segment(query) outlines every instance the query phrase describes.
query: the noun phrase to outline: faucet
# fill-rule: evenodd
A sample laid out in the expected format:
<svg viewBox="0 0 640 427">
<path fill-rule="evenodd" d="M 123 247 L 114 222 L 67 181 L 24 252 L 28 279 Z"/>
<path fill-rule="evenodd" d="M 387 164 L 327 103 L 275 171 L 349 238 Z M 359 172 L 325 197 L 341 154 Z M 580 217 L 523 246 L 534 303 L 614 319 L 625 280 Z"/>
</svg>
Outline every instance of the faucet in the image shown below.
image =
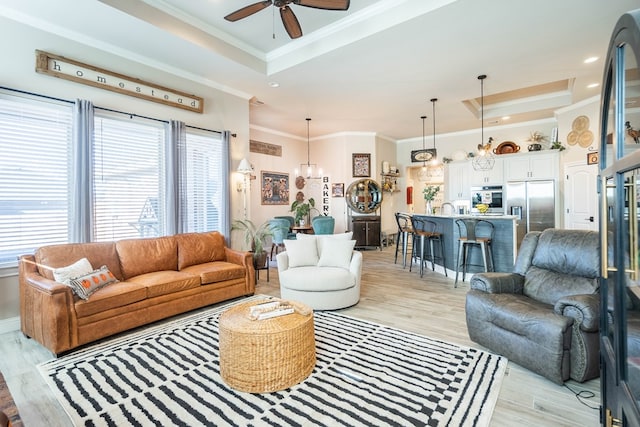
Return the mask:
<svg viewBox="0 0 640 427">
<path fill-rule="evenodd" d="M 445 206 L 449 206 L 451 209 L 451 214 L 455 214 L 455 207 L 452 203 L 448 202 L 445 202 L 441 205 L 440 210 L 441 215 L 444 214 Z"/>
</svg>

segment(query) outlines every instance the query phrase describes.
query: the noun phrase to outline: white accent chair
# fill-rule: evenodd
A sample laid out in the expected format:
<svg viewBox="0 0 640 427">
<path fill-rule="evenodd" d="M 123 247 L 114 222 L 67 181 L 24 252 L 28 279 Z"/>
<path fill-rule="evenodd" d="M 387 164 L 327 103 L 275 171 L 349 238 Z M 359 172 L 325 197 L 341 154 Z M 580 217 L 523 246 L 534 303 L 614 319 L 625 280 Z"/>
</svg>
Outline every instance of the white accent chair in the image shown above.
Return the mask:
<svg viewBox="0 0 640 427">
<path fill-rule="evenodd" d="M 311 307 L 315 310 L 334 310 L 348 307 L 357 304 L 360 298 L 360 286 L 362 270 L 362 254 L 354 249 L 355 241 L 351 240 L 352 232 L 328 235 L 314 235 L 298 234 L 297 240 L 284 240 L 286 251 L 279 253 L 276 257 L 280 284 L 281 298 L 301 302 Z"/>
</svg>

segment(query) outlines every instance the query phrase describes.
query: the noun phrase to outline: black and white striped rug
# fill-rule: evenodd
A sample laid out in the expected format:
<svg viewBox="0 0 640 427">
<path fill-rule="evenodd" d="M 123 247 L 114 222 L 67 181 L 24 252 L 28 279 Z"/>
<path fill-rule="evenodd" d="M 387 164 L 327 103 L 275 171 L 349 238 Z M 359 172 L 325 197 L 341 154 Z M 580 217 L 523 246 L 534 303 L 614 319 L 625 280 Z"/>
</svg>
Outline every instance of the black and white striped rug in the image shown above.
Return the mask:
<svg viewBox="0 0 640 427">
<path fill-rule="evenodd" d="M 219 307 L 106 342 L 39 365 L 39 370 L 76 426 L 347 426 L 488 426 L 495 405 L 507 362 L 505 358 L 476 349 L 456 345 L 332 312 L 314 313 L 317 353 L 317 364 L 311 375 L 302 383 L 280 392 L 261 394 L 238 392 L 228 387 L 219 376 L 218 317 L 228 306 Z"/>
</svg>

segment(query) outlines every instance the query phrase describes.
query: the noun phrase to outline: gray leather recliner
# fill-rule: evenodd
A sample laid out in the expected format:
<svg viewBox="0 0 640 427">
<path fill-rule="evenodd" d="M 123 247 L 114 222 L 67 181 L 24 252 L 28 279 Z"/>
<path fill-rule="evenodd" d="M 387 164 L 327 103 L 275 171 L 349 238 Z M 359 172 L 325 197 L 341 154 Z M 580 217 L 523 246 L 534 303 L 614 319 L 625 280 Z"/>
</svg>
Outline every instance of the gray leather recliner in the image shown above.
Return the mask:
<svg viewBox="0 0 640 427">
<path fill-rule="evenodd" d="M 531 232 L 526 235 L 519 250 L 513 273 L 477 273 L 471 278 L 469 291 L 466 298 L 466 319 L 469 336 L 472 340 L 522 366 L 560 384 L 570 378 L 580 382 L 599 376 L 599 282 L 600 264 L 599 235 L 596 231 L 548 229 L 542 232 Z"/>
</svg>

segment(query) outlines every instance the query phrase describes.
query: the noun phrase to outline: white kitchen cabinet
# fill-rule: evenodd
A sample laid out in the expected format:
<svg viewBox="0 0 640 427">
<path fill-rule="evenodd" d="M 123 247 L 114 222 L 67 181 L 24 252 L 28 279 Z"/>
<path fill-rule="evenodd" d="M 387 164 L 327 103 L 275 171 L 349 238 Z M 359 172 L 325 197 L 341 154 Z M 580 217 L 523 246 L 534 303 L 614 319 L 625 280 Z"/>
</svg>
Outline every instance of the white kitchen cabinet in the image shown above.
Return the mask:
<svg viewBox="0 0 640 427">
<path fill-rule="evenodd" d="M 521 154 L 505 155 L 504 166 L 505 181 L 526 180 L 553 179 L 558 179 L 559 171 L 559 152 L 555 149 L 542 152 L 529 152 Z"/>
<path fill-rule="evenodd" d="M 470 186 L 502 185 L 504 180 L 504 159 L 500 156 L 495 156 L 495 162 L 493 168 L 485 171 L 481 170 L 477 171 L 473 169 L 472 165 L 470 165 L 470 169 L 471 169 L 469 182 Z"/>
<path fill-rule="evenodd" d="M 470 200 L 470 180 L 469 182 L 471 167 L 470 162 L 464 161 L 462 162 L 448 163 L 445 168 L 445 173 L 446 175 L 445 180 L 446 200 L 458 200 L 462 199 L 466 200 Z"/>
</svg>

